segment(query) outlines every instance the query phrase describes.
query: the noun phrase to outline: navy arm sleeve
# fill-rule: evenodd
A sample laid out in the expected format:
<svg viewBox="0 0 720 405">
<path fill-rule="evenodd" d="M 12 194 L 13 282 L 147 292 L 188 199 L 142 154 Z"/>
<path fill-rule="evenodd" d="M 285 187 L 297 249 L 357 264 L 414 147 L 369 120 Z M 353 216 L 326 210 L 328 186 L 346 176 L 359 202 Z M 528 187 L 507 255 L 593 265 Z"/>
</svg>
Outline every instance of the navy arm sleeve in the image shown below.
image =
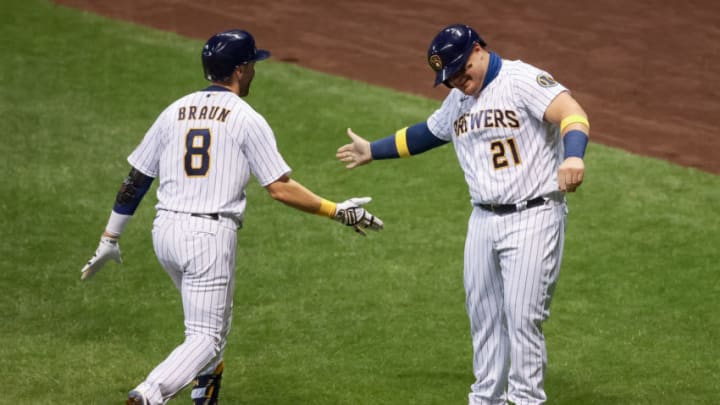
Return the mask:
<svg viewBox="0 0 720 405">
<path fill-rule="evenodd" d="M 432 134 L 428 127 L 426 122 L 422 122 L 399 130 L 394 134 L 371 143 L 371 152 L 374 160 L 387 159 L 401 157 L 406 157 L 422 153 L 426 151 L 448 143 Z"/>
</svg>

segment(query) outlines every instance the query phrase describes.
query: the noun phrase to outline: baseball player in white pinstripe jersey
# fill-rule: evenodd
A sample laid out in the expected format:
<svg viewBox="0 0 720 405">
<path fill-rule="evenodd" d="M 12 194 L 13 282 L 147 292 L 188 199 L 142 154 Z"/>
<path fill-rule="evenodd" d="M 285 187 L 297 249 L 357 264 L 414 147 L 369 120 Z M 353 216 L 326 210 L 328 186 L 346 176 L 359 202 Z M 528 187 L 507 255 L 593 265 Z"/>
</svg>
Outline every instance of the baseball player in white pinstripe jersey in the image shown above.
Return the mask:
<svg viewBox="0 0 720 405">
<path fill-rule="evenodd" d="M 467 182 L 473 207 L 468 226 L 464 259 L 464 279 L 467 311 L 470 319 L 475 380 L 469 395 L 469 404 L 539 404 L 545 402 L 544 379 L 547 360 L 542 324 L 549 316 L 549 307 L 560 269 L 566 219 L 565 192 L 574 192 L 582 182 L 584 174 L 584 154 L 588 139 L 589 125 L 585 112 L 564 87 L 555 81 L 551 75 L 524 62 L 504 60 L 494 52 L 488 51 L 482 38 L 468 25 L 454 24 L 443 29 L 434 38 L 428 51 L 428 62 L 436 74 L 435 86 L 441 83 L 452 89 L 439 109 L 424 122 L 399 130 L 395 134 L 371 143 L 348 130 L 352 143 L 338 148 L 337 157 L 351 169 L 374 160 L 410 156 L 452 142 Z"/>
<path fill-rule="evenodd" d="M 181 293 L 185 319 L 185 340 L 128 395 L 127 404 L 163 404 L 192 381 L 194 385 L 191 395 L 194 404 L 211 405 L 217 403 L 223 366 L 223 354 L 231 322 L 234 287 L 237 231 L 241 227 L 246 204 L 245 189 L 252 174 L 274 199 L 300 210 L 333 218 L 363 234 L 365 229 L 380 230 L 384 223 L 361 207 L 371 198 L 355 198 L 336 203 L 323 199 L 290 178 L 290 169 L 278 151 L 273 133 L 266 120 L 241 98 L 247 95 L 254 76 L 254 62 L 270 57 L 268 51 L 256 49 L 254 39 L 248 31 L 230 30 L 213 35 L 203 47 L 202 58 L 206 79 L 212 81 L 212 86 L 180 98 L 162 112 L 128 160 L 132 169 L 117 195 L 116 202 L 96 253 L 82 270 L 82 280 L 90 277 L 110 259 L 120 262 L 118 239 L 155 177 L 159 177 L 157 213 L 152 230 L 154 248 L 159 261 Z"/>
</svg>

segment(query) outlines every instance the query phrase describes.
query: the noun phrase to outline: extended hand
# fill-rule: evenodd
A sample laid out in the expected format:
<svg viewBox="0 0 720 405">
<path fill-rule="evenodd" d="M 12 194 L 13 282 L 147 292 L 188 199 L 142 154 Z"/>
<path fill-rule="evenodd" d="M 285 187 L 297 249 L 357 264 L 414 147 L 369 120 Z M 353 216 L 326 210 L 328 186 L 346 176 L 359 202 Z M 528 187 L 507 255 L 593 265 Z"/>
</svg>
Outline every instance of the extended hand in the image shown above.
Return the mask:
<svg viewBox="0 0 720 405">
<path fill-rule="evenodd" d="M 342 162 L 347 163 L 346 168 L 351 169 L 361 165 L 366 164 L 372 161 L 372 155 L 370 145 L 368 141 L 354 133 L 349 127 L 347 133 L 353 143 L 341 146 L 336 153 L 336 158 Z"/>
<path fill-rule="evenodd" d="M 89 278 L 102 268 L 107 261 L 112 259 L 118 263 L 122 263 L 121 254 L 119 246 L 118 239 L 105 236 L 102 236 L 99 244 L 94 255 L 81 270 L 81 281 Z"/>
<path fill-rule="evenodd" d="M 560 191 L 574 192 L 582 183 L 584 175 L 584 163 L 582 159 L 577 157 L 568 157 L 560 166 L 558 172 L 558 183 Z"/>
<path fill-rule="evenodd" d="M 378 231 L 383 229 L 383 222 L 368 211 L 361 207 L 364 204 L 371 202 L 371 197 L 363 197 L 361 198 L 352 198 L 337 204 L 336 211 L 334 219 L 348 226 L 352 226 L 359 233 L 365 237 L 367 229 Z"/>
</svg>

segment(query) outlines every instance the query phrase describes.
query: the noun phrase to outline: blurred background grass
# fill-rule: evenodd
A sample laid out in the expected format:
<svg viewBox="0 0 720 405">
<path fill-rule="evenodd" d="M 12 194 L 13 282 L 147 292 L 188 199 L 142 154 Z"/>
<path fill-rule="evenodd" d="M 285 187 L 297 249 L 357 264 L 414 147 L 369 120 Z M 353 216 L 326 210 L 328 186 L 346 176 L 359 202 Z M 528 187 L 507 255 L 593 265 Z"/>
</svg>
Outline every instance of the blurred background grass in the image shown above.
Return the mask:
<svg viewBox="0 0 720 405">
<path fill-rule="evenodd" d="M 346 142 L 347 126 L 372 140 L 424 119 L 439 103 L 269 60 L 259 63 L 249 102 L 269 121 L 296 179 L 323 196 L 335 200 L 367 195 L 375 198 L 369 208 L 386 222 L 385 231 L 362 238 L 328 220 L 300 213 L 273 202 L 256 183 L 251 183 L 245 227 L 239 234 L 238 271 L 234 321 L 227 352 L 222 401 L 231 404 L 463 404 L 472 379 L 470 346 L 462 285 L 462 252 L 470 204 L 462 173 L 449 146 L 409 159 L 381 162 L 350 172 L 334 159 L 335 148 Z M 183 338 L 180 299 L 154 257 L 150 236 L 155 192 L 149 193 L 123 237 L 124 265 L 111 264 L 88 284 L 79 282 L 79 270 L 95 249 L 118 187 L 129 169 L 125 160 L 159 112 L 179 96 L 204 87 L 199 58 L 201 42 L 52 5 L 44 0 L 7 3 L 0 19 L 1 156 L 0 274 L 3 327 L 0 331 L 0 373 L 6 382 L 0 404 L 117 403 Z M 580 192 L 571 196 L 565 260 L 546 333 L 549 355 L 547 390 L 553 404 L 647 404 L 710 403 L 720 398 L 719 298 L 720 182 L 719 177 L 591 143 L 587 158 L 588 177 Z M 187 402 L 188 392 L 174 402 Z"/>
</svg>

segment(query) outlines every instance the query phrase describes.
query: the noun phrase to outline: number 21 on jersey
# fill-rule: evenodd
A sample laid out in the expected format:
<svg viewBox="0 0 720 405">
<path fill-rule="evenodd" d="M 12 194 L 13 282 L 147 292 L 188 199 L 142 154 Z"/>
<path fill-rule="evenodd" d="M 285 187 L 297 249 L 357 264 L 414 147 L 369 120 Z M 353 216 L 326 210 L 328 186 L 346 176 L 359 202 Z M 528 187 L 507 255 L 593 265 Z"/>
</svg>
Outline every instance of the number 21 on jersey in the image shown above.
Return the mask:
<svg viewBox="0 0 720 405">
<path fill-rule="evenodd" d="M 202 129 L 190 129 L 186 135 L 185 143 L 186 145 L 186 152 L 184 158 L 184 166 L 185 172 L 188 177 L 193 177 L 206 176 L 210 166 L 210 156 L 208 152 L 211 142 L 211 137 L 209 129 L 206 128 Z"/>
<path fill-rule="evenodd" d="M 514 138 L 509 138 L 504 140 L 493 141 L 490 145 L 493 161 L 493 165 L 496 170 L 508 167 L 510 166 L 510 161 L 507 155 L 508 148 L 514 165 L 519 165 L 521 161 Z"/>
</svg>

